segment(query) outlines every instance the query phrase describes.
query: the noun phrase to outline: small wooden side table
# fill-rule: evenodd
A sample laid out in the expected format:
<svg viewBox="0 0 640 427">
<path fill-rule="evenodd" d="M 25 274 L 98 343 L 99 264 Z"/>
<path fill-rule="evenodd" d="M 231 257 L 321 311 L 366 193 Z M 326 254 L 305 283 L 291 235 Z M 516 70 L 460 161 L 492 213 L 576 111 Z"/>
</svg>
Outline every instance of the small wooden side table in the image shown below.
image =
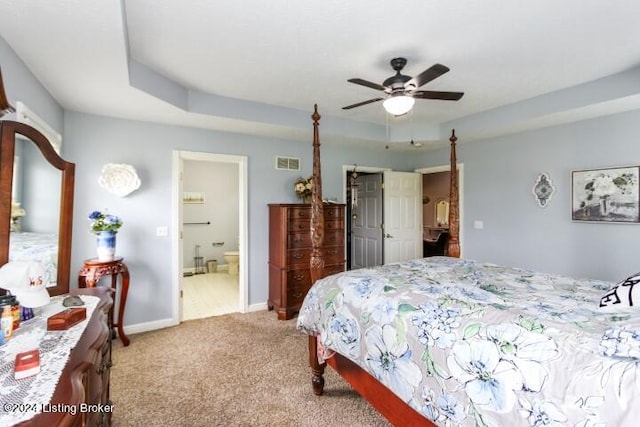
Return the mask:
<svg viewBox="0 0 640 427">
<path fill-rule="evenodd" d="M 97 258 L 85 260 L 84 264 L 79 273 L 78 278 L 79 288 L 87 287 L 91 288 L 97 286 L 101 277 L 111 275 L 111 287 L 115 294 L 117 287 L 117 275 L 121 274 L 121 283 L 122 285 L 118 310 L 118 318 L 116 323 L 113 322 L 113 312 L 111 312 L 113 327 L 117 327 L 118 335 L 124 346 L 129 346 L 129 340 L 123 330 L 123 319 L 126 303 L 129 285 L 129 272 L 127 267 L 123 261 L 123 257 L 117 257 L 111 261 L 99 261 Z"/>
</svg>

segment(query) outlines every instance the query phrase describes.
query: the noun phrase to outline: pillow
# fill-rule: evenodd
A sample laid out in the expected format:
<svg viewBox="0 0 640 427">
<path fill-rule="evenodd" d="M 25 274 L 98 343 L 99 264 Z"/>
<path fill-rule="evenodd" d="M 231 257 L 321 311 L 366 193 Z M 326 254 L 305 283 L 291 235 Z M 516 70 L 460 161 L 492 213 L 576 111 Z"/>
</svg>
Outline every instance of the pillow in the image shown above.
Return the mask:
<svg viewBox="0 0 640 427">
<path fill-rule="evenodd" d="M 626 309 L 640 307 L 640 284 L 636 289 L 635 285 L 640 283 L 640 273 L 637 273 L 618 283 L 604 294 L 600 300 L 599 305 L 599 309 L 607 311 L 614 311 L 618 309 Z"/>
</svg>

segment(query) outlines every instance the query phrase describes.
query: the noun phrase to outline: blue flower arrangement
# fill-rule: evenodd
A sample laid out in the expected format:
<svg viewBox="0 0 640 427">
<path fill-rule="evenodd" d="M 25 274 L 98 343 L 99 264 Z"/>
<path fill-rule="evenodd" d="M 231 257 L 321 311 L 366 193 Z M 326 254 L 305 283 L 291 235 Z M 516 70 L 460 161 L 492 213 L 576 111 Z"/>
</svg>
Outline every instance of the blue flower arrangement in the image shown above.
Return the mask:
<svg viewBox="0 0 640 427">
<path fill-rule="evenodd" d="M 94 233 L 98 233 L 104 231 L 117 231 L 122 225 L 122 220 L 118 217 L 114 215 L 109 214 L 98 211 L 94 211 L 89 214 L 89 219 L 91 222 L 90 230 Z"/>
</svg>

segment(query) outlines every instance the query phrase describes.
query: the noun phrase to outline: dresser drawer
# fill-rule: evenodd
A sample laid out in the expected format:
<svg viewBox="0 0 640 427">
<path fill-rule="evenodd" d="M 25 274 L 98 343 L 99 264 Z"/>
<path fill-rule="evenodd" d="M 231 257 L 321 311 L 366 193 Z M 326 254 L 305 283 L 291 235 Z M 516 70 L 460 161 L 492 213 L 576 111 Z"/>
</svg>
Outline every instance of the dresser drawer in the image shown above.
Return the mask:
<svg viewBox="0 0 640 427">
<path fill-rule="evenodd" d="M 291 270 L 287 272 L 287 282 L 288 286 L 293 287 L 304 286 L 308 288 L 311 284 L 310 271 L 307 267 L 307 269 L 303 269 Z"/>
<path fill-rule="evenodd" d="M 325 233 L 326 231 L 335 230 L 343 230 L 344 228 L 344 221 L 341 219 L 331 219 L 325 218 L 324 225 Z"/>
<path fill-rule="evenodd" d="M 325 233 L 323 241 L 323 246 L 339 246 L 337 245 L 343 246 L 344 242 L 344 232 L 341 228 L 336 230 L 325 230 Z"/>
<path fill-rule="evenodd" d="M 288 248 L 294 249 L 297 248 L 308 248 L 312 246 L 310 233 L 308 232 L 296 233 L 291 233 L 287 236 L 288 244 Z"/>
<path fill-rule="evenodd" d="M 287 306 L 299 306 L 303 301 L 309 289 L 310 285 L 301 285 L 299 286 L 291 286 L 287 288 Z"/>
<path fill-rule="evenodd" d="M 301 206 L 299 207 L 295 207 L 288 209 L 288 217 L 290 220 L 297 219 L 305 219 L 309 220 L 311 217 L 311 208 L 307 206 Z"/>
<path fill-rule="evenodd" d="M 342 264 L 331 265 L 325 266 L 324 270 L 325 274 L 325 277 L 334 274 L 345 271 L 344 270 L 344 263 L 340 263 Z"/>
<path fill-rule="evenodd" d="M 287 265 L 292 267 L 297 266 L 301 266 L 308 267 L 310 261 L 312 248 L 305 248 L 289 250 L 287 258 L 288 263 Z"/>
<path fill-rule="evenodd" d="M 342 263 L 344 262 L 344 248 L 341 246 L 336 246 L 334 247 L 325 247 L 321 249 L 324 255 L 325 265 L 329 265 L 333 264 Z"/>
<path fill-rule="evenodd" d="M 304 268 L 308 268 L 311 260 L 312 248 L 305 248 L 301 249 L 297 249 L 288 251 L 288 265 L 292 267 L 301 266 Z M 324 246 L 320 249 L 325 261 L 325 265 L 340 263 L 344 262 L 344 250 L 343 246 Z"/>
<path fill-rule="evenodd" d="M 343 219 L 343 208 L 339 206 L 331 206 L 329 207 L 325 206 L 323 211 L 324 215 L 325 221 L 329 219 Z"/>
<path fill-rule="evenodd" d="M 311 223 L 309 219 L 298 220 L 296 219 L 291 219 L 289 220 L 288 229 L 289 233 L 307 232 L 308 233 L 310 231 L 311 227 Z"/>
</svg>

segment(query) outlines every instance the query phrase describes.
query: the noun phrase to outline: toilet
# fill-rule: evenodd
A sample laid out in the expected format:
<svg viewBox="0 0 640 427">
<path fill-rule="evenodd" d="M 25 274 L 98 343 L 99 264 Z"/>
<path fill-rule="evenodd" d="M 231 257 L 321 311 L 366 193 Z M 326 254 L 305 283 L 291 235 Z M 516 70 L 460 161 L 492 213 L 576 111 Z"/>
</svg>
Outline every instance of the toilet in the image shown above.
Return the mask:
<svg viewBox="0 0 640 427">
<path fill-rule="evenodd" d="M 239 251 L 229 251 L 223 253 L 223 256 L 228 265 L 228 273 L 236 276 L 239 272 Z"/>
</svg>

